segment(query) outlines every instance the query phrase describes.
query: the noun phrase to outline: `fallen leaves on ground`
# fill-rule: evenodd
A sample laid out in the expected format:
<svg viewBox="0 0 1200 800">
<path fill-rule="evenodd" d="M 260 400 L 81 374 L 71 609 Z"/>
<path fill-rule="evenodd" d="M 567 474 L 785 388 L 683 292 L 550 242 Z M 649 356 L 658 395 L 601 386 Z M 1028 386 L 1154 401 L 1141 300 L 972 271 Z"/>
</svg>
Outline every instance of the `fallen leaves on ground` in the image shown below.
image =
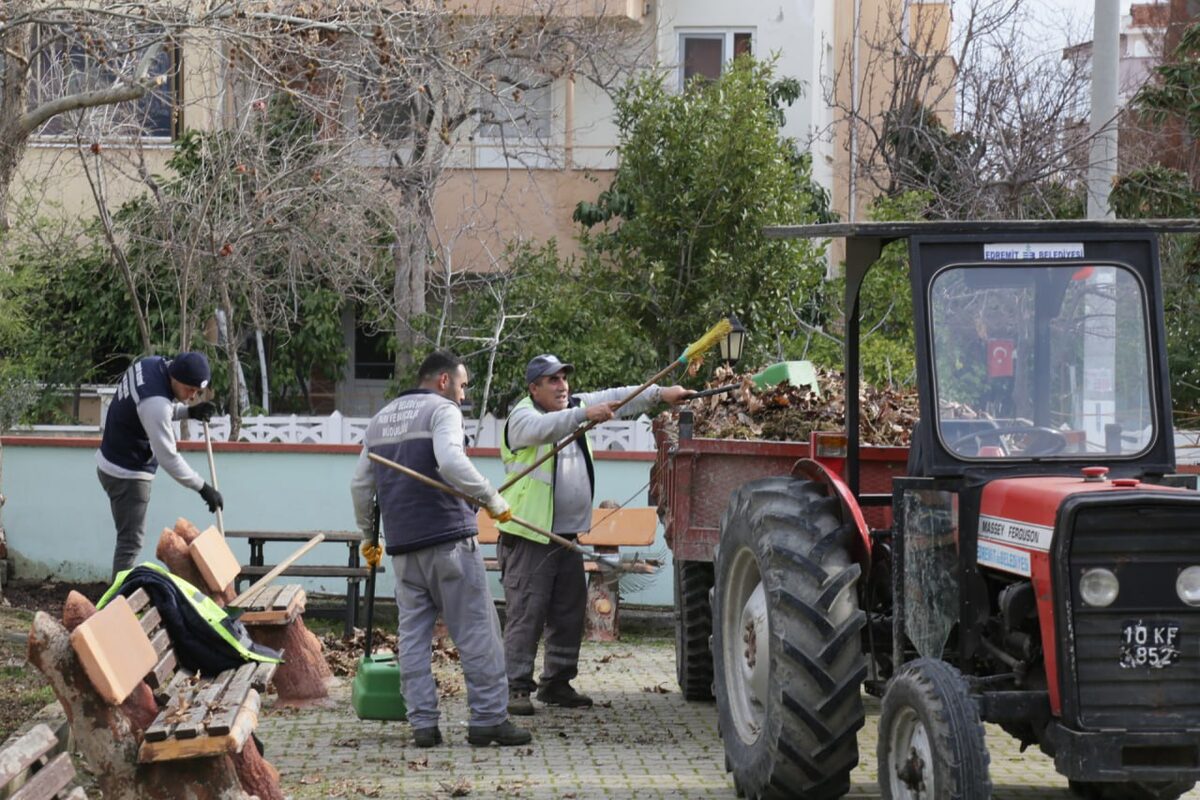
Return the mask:
<svg viewBox="0 0 1200 800">
<path fill-rule="evenodd" d="M 451 797 L 460 797 L 469 795 L 473 788 L 472 782 L 466 778 L 460 778 L 452 783 L 444 782 L 439 782 L 439 786 L 445 791 L 449 793 Z"/>
</svg>

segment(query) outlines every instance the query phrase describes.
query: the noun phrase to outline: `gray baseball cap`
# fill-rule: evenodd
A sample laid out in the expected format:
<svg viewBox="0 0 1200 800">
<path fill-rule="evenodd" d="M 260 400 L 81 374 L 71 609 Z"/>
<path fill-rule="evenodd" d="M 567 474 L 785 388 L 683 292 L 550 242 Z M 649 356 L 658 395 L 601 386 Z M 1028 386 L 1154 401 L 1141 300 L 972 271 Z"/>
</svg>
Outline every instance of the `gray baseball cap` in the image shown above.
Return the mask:
<svg viewBox="0 0 1200 800">
<path fill-rule="evenodd" d="M 568 374 L 574 371 L 573 365 L 561 361 L 557 356 L 550 354 L 541 354 L 530 360 L 527 365 L 525 375 L 527 385 L 533 383 L 538 379 L 545 376 L 552 375 L 560 371 L 564 371 Z"/>
</svg>

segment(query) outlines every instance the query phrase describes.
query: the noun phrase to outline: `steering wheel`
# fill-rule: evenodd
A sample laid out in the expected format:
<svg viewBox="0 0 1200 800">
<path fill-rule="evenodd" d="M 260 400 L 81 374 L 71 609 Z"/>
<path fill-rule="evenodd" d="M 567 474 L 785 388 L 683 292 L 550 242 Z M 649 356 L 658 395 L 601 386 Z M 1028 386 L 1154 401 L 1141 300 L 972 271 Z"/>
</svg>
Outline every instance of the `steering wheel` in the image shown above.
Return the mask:
<svg viewBox="0 0 1200 800">
<path fill-rule="evenodd" d="M 947 444 L 949 449 L 958 454 L 960 445 L 974 440 L 978 442 L 977 448 L 982 447 L 985 438 L 997 437 L 997 445 L 999 436 L 1036 434 L 1037 438 L 1020 451 L 1022 456 L 1047 456 L 1057 454 L 1066 448 L 1068 440 L 1061 432 L 1049 427 L 1029 425 L 985 429 L 969 434 Z M 1036 447 L 1041 442 L 1043 447 Z"/>
</svg>

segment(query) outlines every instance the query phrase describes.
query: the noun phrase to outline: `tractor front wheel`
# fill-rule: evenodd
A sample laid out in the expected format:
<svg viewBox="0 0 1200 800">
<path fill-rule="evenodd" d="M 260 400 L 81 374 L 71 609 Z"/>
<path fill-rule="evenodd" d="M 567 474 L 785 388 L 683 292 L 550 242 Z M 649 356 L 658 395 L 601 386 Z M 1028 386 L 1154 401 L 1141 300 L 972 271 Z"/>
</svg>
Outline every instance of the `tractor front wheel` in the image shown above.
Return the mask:
<svg viewBox="0 0 1200 800">
<path fill-rule="evenodd" d="M 844 796 L 850 788 L 850 773 L 858 763 L 857 732 L 865 722 L 860 688 L 867 672 L 860 638 L 865 619 L 856 596 L 860 567 L 850 556 L 856 530 L 842 522 L 840 503 L 816 483 L 787 476 L 750 482 L 735 491 L 721 521 L 712 605 L 714 678 L 719 724 L 729 769 L 738 794 L 754 799 L 803 797 L 814 800 Z"/>
<path fill-rule="evenodd" d="M 888 684 L 883 701 L 879 724 L 878 755 L 879 782 L 884 800 L 984 800 L 991 797 L 991 785 L 988 771 L 989 759 L 982 722 L 960 673 L 945 662 L 935 659 L 918 659 L 905 665 Z"/>
</svg>

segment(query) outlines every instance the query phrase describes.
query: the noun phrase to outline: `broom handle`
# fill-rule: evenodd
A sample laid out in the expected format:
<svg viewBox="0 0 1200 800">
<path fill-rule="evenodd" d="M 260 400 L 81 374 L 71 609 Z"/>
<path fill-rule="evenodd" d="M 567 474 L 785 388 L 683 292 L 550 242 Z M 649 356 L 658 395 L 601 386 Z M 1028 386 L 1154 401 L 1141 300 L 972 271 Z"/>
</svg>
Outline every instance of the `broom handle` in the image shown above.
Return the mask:
<svg viewBox="0 0 1200 800">
<path fill-rule="evenodd" d="M 600 423 L 594 420 L 590 420 L 560 442 L 541 458 L 520 472 L 508 479 L 497 491 L 503 492 L 532 472 L 567 446 Z M 634 399 L 650 387 L 666 376 L 679 365 L 681 361 L 674 361 L 613 406 L 614 413 Z"/>
<path fill-rule="evenodd" d="M 207 457 L 213 488 L 219 491 L 212 446 L 210 430 L 208 421 L 202 421 L 205 438 Z M 222 509 L 219 505 L 216 510 L 217 526 L 221 535 L 225 536 L 225 529 L 223 523 L 223 514 Z"/>
<path fill-rule="evenodd" d="M 235 607 L 240 605 L 256 591 L 277 577 L 303 555 L 325 539 L 324 533 L 318 533 L 280 563 L 263 576 L 246 590 L 236 597 L 230 604 Z"/>
<path fill-rule="evenodd" d="M 368 453 L 368 457 L 377 463 L 384 465 L 420 482 L 459 498 L 473 506 L 482 506 L 481 501 L 453 487 L 422 474 L 374 453 Z M 550 531 L 544 529 L 518 517 L 512 516 L 511 521 L 545 537 L 557 544 L 591 559 L 594 555 L 583 549 L 576 543 Z"/>
</svg>

